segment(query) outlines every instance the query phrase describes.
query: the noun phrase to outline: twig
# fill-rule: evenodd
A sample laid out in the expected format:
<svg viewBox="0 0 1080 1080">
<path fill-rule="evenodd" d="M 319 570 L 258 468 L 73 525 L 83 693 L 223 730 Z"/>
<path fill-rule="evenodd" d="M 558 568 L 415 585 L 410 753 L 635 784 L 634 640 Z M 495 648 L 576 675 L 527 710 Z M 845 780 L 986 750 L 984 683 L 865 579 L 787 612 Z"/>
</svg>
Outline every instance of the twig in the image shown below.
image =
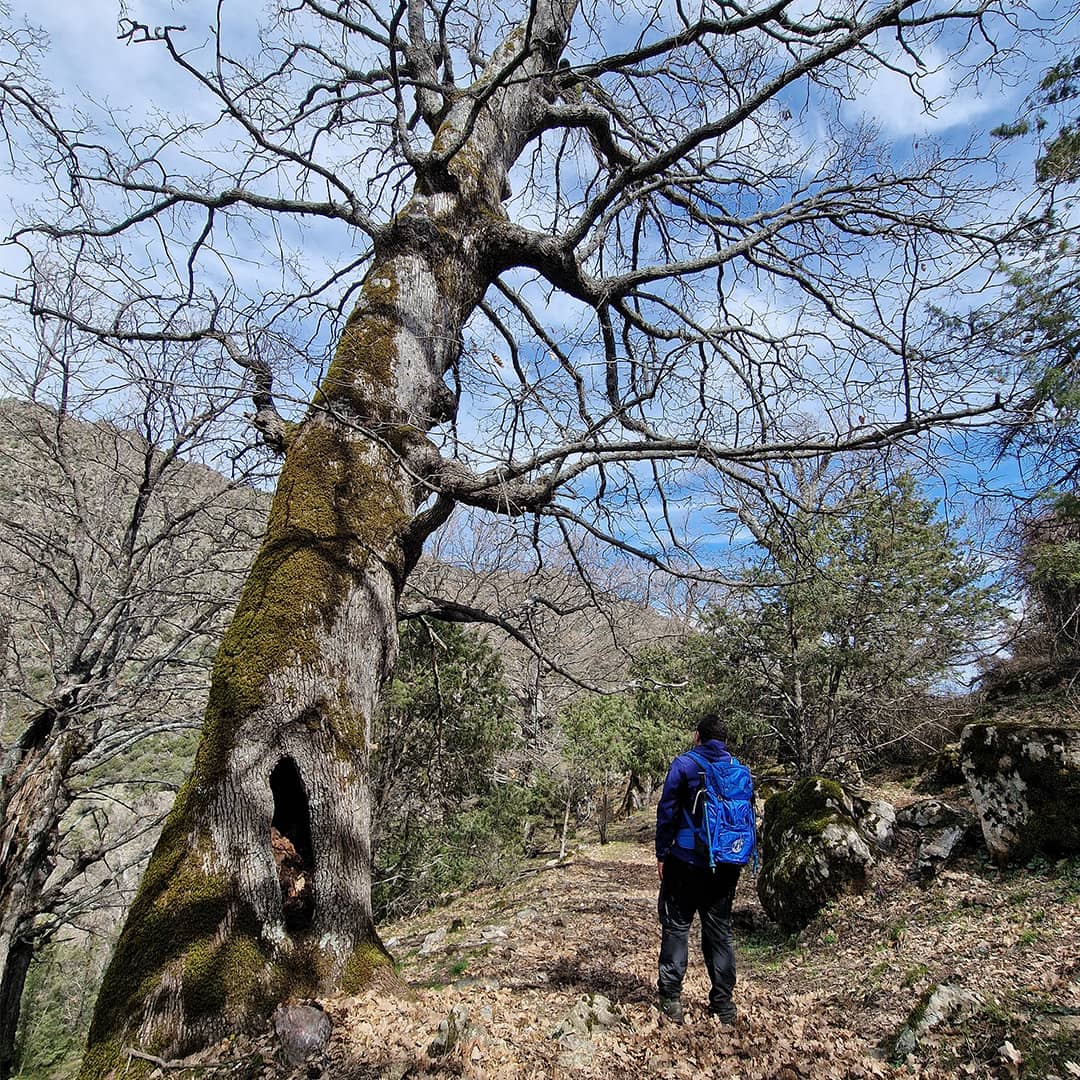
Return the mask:
<svg viewBox="0 0 1080 1080">
<path fill-rule="evenodd" d="M 240 1057 L 218 1062 L 196 1062 L 191 1059 L 167 1060 L 129 1047 L 125 1051 L 129 1058 L 134 1058 L 146 1061 L 163 1070 L 169 1070 L 178 1071 L 188 1069 L 195 1069 L 216 1070 L 229 1068 L 253 1060 L 256 1055 L 250 1054 Z"/>
</svg>

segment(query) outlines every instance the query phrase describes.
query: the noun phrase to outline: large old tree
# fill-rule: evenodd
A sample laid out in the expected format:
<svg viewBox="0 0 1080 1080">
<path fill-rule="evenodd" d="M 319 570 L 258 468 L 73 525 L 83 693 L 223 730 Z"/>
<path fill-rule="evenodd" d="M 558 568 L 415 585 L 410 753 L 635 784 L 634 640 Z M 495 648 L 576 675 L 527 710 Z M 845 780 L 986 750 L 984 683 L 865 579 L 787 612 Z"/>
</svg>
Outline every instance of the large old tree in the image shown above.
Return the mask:
<svg viewBox="0 0 1080 1080">
<path fill-rule="evenodd" d="M 987 200 L 964 163 L 925 140 L 907 155 L 882 146 L 853 103 L 881 77 L 919 109 L 929 59 L 954 55 L 946 75 L 998 57 L 1000 26 L 989 1 L 871 0 L 813 6 L 786 1 L 674 3 L 297 0 L 279 5 L 256 42 L 245 5 L 220 3 L 209 43 L 193 30 L 122 23 L 128 43 L 161 50 L 203 96 L 188 120 L 62 138 L 61 215 L 16 234 L 30 269 L 12 293 L 39 317 L 65 316 L 80 333 L 225 351 L 249 376 L 264 442 L 284 455 L 266 536 L 214 665 L 203 739 L 130 912 L 99 999 L 83 1076 L 104 1077 L 134 1048 L 175 1057 L 265 1015 L 282 996 L 362 987 L 385 960 L 370 909 L 368 755 L 372 716 L 396 658 L 398 605 L 425 540 L 460 504 L 563 538 L 572 553 L 584 536 L 691 580 L 709 576 L 694 547 L 707 501 L 723 509 L 725 484 L 752 484 L 779 459 L 879 446 L 992 409 L 975 374 L 956 369 L 933 334 L 926 306 L 986 253 L 991 233 L 975 224 Z M 111 300 L 112 316 L 53 311 L 34 286 L 62 265 L 83 276 L 97 313 Z M 281 390 L 304 373 L 295 346 L 315 365 L 320 334 L 351 307 L 305 410 L 280 408 Z M 271 842 L 286 846 L 308 892 L 287 911 Z M 326 272 L 291 255 L 309 223 Z M 332 225 L 344 254 L 325 256 Z"/>
</svg>

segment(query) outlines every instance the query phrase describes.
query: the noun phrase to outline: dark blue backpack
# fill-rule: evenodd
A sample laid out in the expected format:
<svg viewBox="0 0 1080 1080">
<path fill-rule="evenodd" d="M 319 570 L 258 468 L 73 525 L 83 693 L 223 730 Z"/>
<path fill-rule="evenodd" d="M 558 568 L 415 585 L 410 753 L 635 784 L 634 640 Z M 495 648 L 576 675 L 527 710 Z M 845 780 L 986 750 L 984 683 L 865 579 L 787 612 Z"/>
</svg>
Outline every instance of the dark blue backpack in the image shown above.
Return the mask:
<svg viewBox="0 0 1080 1080">
<path fill-rule="evenodd" d="M 756 867 L 756 832 L 753 805 L 753 784 L 750 770 L 734 758 L 712 762 L 691 750 L 688 754 L 700 768 L 701 783 L 695 794 L 692 807 L 684 811 L 686 825 L 676 836 L 677 846 L 707 855 L 710 869 L 719 863 L 744 865 L 754 859 Z"/>
</svg>

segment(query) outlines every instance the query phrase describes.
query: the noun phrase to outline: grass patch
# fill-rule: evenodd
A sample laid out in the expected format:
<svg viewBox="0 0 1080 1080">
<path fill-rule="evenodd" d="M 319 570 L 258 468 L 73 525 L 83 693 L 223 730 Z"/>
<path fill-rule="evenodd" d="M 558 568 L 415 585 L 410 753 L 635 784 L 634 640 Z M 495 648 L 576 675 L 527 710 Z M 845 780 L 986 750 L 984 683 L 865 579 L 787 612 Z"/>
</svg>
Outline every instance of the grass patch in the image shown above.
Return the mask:
<svg viewBox="0 0 1080 1080">
<path fill-rule="evenodd" d="M 490 944 L 484 944 L 463 951 L 454 956 L 448 956 L 431 971 L 427 978 L 415 984 L 423 988 L 437 990 L 451 985 L 466 975 L 472 961 L 489 953 L 491 948 Z"/>
<path fill-rule="evenodd" d="M 903 987 L 910 988 L 915 986 L 927 976 L 930 972 L 930 968 L 925 964 L 919 963 L 908 969 L 905 973 L 901 983 Z"/>
<path fill-rule="evenodd" d="M 797 935 L 788 935 L 777 925 L 770 923 L 736 932 L 736 948 L 739 959 L 748 966 L 760 971 L 775 970 L 798 952 Z"/>
</svg>

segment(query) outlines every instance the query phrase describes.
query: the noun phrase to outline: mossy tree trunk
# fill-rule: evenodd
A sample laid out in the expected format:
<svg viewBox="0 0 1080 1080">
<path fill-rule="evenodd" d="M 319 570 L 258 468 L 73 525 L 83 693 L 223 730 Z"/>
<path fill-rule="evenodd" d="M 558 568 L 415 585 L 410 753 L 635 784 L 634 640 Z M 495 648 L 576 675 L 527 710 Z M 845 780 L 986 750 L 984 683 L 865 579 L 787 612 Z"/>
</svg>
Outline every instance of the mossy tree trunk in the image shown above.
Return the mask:
<svg viewBox="0 0 1080 1080">
<path fill-rule="evenodd" d="M 396 659 L 397 600 L 425 536 L 445 519 L 453 502 L 444 492 L 431 508 L 416 512 L 431 490 L 422 473 L 433 457 L 425 433 L 455 407 L 443 377 L 459 356 L 463 324 L 507 259 L 509 228 L 501 205 L 507 174 L 542 117 L 574 2 L 537 6 L 528 31 L 518 30 L 491 59 L 486 97 L 469 96 L 432 120 L 433 149 L 451 147 L 451 155 L 417 164 L 417 193 L 384 232 L 331 365 L 304 419 L 290 431 L 265 538 L 215 662 L 204 731 L 192 773 L 177 799 L 125 924 L 99 996 L 82 1076 L 103 1077 L 125 1062 L 128 1046 L 174 1058 L 266 1018 L 277 1000 L 338 989 L 355 992 L 387 958 L 376 935 L 370 903 L 369 739 L 373 712 Z M 285 886 L 271 841 L 290 849 L 293 875 Z M 501 74 L 513 60 L 514 79 Z"/>
</svg>

